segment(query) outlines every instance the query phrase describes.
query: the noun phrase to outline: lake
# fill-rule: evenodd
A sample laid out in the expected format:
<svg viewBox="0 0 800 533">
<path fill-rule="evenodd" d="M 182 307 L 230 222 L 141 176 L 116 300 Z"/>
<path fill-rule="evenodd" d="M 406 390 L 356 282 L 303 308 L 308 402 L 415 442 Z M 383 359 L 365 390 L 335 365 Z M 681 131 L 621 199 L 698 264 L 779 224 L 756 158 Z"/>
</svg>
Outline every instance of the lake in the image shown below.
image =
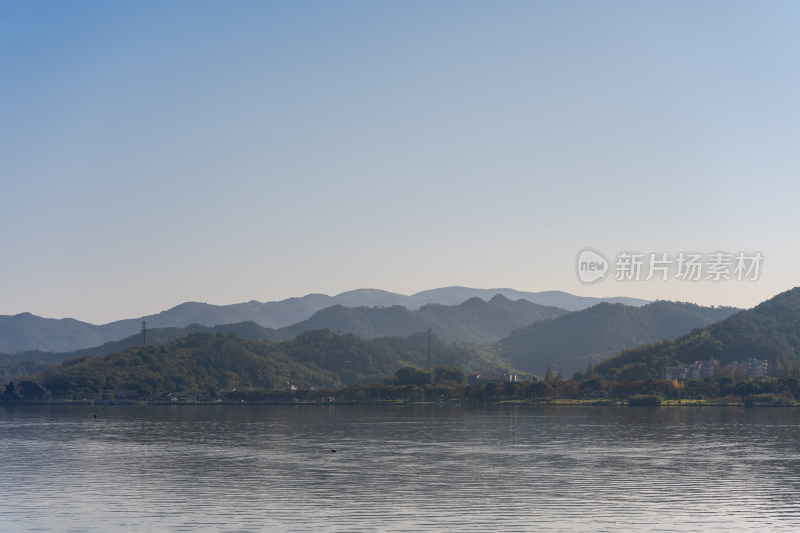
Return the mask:
<svg viewBox="0 0 800 533">
<path fill-rule="evenodd" d="M 0 406 L 0 531 L 116 532 L 121 531 L 534 531 L 799 531 L 800 525 L 800 408 L 731 408 L 507 407 L 485 408 L 422 406 L 67 406 Z"/>
</svg>

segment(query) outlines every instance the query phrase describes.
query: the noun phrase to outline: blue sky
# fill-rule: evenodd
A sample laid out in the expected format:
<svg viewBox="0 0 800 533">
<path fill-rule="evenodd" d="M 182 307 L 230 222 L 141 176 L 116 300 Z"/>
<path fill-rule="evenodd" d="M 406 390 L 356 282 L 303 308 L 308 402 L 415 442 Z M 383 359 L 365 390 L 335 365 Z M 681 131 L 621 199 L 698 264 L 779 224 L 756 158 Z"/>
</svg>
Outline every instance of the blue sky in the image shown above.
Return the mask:
<svg viewBox="0 0 800 533">
<path fill-rule="evenodd" d="M 451 285 L 564 291 L 591 296 L 627 296 L 748 307 L 796 285 L 800 127 L 800 4 L 790 2 L 11 2 L 0 3 L 0 218 L 4 228 L 0 237 L 0 314 L 32 313 L 50 317 L 72 317 L 97 323 L 157 312 L 187 300 L 223 304 L 371 287 L 405 293 Z M 619 252 L 758 251 L 765 256 L 759 280 L 746 282 L 620 281 L 609 279 L 587 286 L 577 279 L 574 263 L 577 253 L 588 246 L 612 257 Z"/>
</svg>

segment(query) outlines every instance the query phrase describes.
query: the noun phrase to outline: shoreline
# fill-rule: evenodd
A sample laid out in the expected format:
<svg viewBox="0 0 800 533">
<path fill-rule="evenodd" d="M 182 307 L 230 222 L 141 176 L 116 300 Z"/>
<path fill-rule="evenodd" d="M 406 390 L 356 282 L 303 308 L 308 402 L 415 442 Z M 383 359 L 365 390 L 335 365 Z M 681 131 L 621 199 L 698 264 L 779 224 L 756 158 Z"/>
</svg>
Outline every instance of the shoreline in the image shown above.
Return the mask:
<svg viewBox="0 0 800 533">
<path fill-rule="evenodd" d="M 791 408 L 800 407 L 800 404 L 782 404 L 763 402 L 748 406 L 743 401 L 735 402 L 727 402 L 708 400 L 664 400 L 659 405 L 645 406 L 631 406 L 627 400 L 546 400 L 542 401 L 520 400 L 508 400 L 493 402 L 468 402 L 460 400 L 452 400 L 443 402 L 421 401 L 328 401 L 320 402 L 298 401 L 244 401 L 180 402 L 176 401 L 162 402 L 115 400 L 60 400 L 56 401 L 0 401 L 0 407 L 29 406 L 136 406 L 144 407 L 155 406 L 207 407 L 212 406 L 258 406 L 262 405 L 281 406 L 394 406 L 399 407 L 416 406 L 459 407 L 517 407 L 522 406 L 577 407 L 614 407 L 659 408 L 709 407 L 772 408 Z"/>
</svg>

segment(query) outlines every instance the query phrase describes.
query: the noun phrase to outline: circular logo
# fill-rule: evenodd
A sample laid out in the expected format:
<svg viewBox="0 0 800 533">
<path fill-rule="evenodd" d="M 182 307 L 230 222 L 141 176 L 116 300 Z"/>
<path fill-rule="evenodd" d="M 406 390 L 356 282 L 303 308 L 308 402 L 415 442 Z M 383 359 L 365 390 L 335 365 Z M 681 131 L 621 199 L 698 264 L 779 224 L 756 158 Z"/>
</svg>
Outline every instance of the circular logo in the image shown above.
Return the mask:
<svg viewBox="0 0 800 533">
<path fill-rule="evenodd" d="M 591 249 L 585 249 L 578 253 L 576 264 L 577 274 L 581 282 L 586 283 L 593 283 L 599 280 L 604 279 L 608 270 L 609 264 L 606 258 L 601 254 L 595 250 Z"/>
</svg>

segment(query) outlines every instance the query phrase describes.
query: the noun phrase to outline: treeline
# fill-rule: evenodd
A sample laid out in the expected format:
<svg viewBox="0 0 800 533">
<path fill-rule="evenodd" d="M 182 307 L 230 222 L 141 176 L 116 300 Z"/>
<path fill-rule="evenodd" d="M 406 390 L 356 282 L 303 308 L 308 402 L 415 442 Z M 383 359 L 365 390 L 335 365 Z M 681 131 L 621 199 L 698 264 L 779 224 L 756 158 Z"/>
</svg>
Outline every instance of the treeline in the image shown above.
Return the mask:
<svg viewBox="0 0 800 533">
<path fill-rule="evenodd" d="M 490 383 L 483 385 L 471 385 L 467 383 L 440 382 L 420 385 L 399 383 L 396 379 L 381 383 L 366 385 L 356 385 L 335 389 L 292 389 L 276 390 L 250 389 L 238 390 L 227 395 L 224 400 L 256 402 L 386 402 L 396 401 L 417 402 L 423 401 L 449 403 L 454 401 L 480 403 L 494 403 L 508 401 L 548 402 L 561 400 L 628 401 L 642 405 L 656 404 L 662 400 L 706 400 L 712 403 L 753 403 L 794 404 L 800 397 L 800 380 L 793 378 L 734 381 L 730 376 L 718 379 L 680 382 L 651 379 L 642 380 L 634 379 L 612 382 L 597 378 L 584 381 L 563 380 Z M 659 401 L 650 404 L 652 398 Z"/>
<path fill-rule="evenodd" d="M 78 400 L 169 402 L 261 402 L 265 403 L 438 402 L 494 403 L 512 401 L 547 402 L 571 400 L 589 400 L 602 403 L 625 401 L 632 405 L 656 405 L 662 401 L 675 400 L 700 400 L 723 404 L 737 403 L 754 404 L 762 403 L 792 405 L 800 398 L 800 380 L 793 377 L 777 379 L 746 379 L 738 381 L 730 377 L 681 382 L 658 379 L 629 379 L 613 382 L 597 377 L 581 381 L 557 379 L 490 383 L 482 385 L 469 384 L 463 371 L 452 367 L 438 367 L 432 371 L 411 367 L 404 367 L 379 383 L 331 387 L 296 387 L 287 383 L 282 386 L 266 388 L 255 386 L 226 389 L 185 389 L 169 392 L 157 391 L 147 396 L 122 389 L 112 394 L 92 394 L 71 398 Z M 0 396 L 0 402 L 66 400 L 32 379 L 8 382 Z"/>
</svg>

